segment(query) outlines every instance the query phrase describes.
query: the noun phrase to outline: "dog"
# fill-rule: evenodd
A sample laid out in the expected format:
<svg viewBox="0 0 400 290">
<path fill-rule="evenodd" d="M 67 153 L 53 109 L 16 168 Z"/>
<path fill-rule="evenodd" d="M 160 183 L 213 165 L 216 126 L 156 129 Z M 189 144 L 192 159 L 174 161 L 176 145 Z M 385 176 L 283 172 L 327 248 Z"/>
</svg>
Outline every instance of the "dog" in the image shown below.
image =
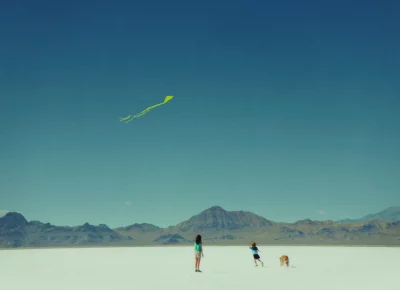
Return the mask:
<svg viewBox="0 0 400 290">
<path fill-rule="evenodd" d="M 280 266 L 283 266 L 285 263 L 288 268 L 289 266 L 289 257 L 286 255 L 282 255 L 280 258 Z"/>
</svg>

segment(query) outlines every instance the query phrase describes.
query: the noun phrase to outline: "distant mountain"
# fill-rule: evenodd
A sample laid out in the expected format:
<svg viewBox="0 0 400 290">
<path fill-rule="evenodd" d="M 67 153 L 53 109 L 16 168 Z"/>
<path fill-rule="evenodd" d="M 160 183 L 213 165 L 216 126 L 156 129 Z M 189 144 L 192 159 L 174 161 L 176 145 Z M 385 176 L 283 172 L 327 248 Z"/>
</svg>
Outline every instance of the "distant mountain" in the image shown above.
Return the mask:
<svg viewBox="0 0 400 290">
<path fill-rule="evenodd" d="M 153 242 L 160 243 L 165 245 L 176 244 L 187 243 L 191 243 L 192 241 L 185 238 L 178 234 L 164 234 L 166 235 L 161 235 L 154 239 Z"/>
<path fill-rule="evenodd" d="M 145 223 L 137 223 L 124 227 L 120 227 L 113 229 L 115 232 L 126 238 L 134 239 L 136 243 L 143 244 L 154 244 L 153 240 L 162 233 L 163 229 L 157 226 L 151 224 Z"/>
<path fill-rule="evenodd" d="M 7 247 L 14 247 L 27 246 L 31 247 L 40 246 L 56 246 L 79 245 L 91 245 L 126 241 L 133 240 L 129 237 L 124 237 L 109 228 L 105 225 L 94 226 L 87 223 L 81 226 L 72 227 L 56 226 L 47 223 L 45 224 L 37 221 L 27 222 L 26 220 L 21 214 L 12 212 L 0 218 L 0 246 Z"/>
<path fill-rule="evenodd" d="M 7 245 L 13 247 L 18 247 L 23 245 L 22 241 L 26 235 L 25 229 L 29 223 L 27 221 L 21 214 L 12 212 L 7 214 L 0 218 L 0 245 Z"/>
<path fill-rule="evenodd" d="M 138 224 L 140 223 L 136 223 L 125 227 L 120 227 L 113 229 L 119 232 L 153 232 L 158 231 L 162 228 L 151 224 L 145 223 Z"/>
<path fill-rule="evenodd" d="M 235 231 L 239 230 L 244 231 L 250 231 L 260 229 L 265 229 L 274 226 L 274 223 L 262 217 L 250 212 L 240 211 L 227 211 L 218 206 L 214 206 L 194 216 L 187 220 L 180 223 L 175 226 L 175 230 L 186 232 L 216 232 Z"/>
<path fill-rule="evenodd" d="M 251 212 L 237 211 L 227 211 L 217 205 L 201 212 L 185 221 L 180 223 L 175 226 L 164 229 L 164 232 L 171 233 L 176 233 L 188 239 L 194 240 L 196 234 L 201 234 L 207 243 L 216 244 L 247 244 L 255 240 L 262 243 L 275 244 L 370 244 L 375 244 L 400 245 L 400 230 L 397 222 L 374 221 L 369 221 L 347 224 L 336 223 L 332 221 L 313 221 L 309 219 L 301 220 L 294 223 L 281 223 L 268 220 Z"/>
<path fill-rule="evenodd" d="M 0 230 L 3 229 L 3 230 L 10 229 L 21 228 L 25 227 L 28 223 L 24 216 L 18 213 L 14 212 L 8 212 L 10 213 L 6 213 L 3 217 L 0 218 Z"/>
<path fill-rule="evenodd" d="M 201 212 L 178 224 L 167 228 L 161 228 L 151 224 L 144 223 L 111 229 L 103 224 L 96 226 L 86 223 L 80 226 L 71 227 L 65 226 L 56 226 L 35 221 L 28 222 L 20 213 L 8 213 L 0 219 L 0 247 L 77 246 L 104 246 L 111 245 L 115 246 L 154 245 L 188 245 L 193 243 L 197 234 L 201 234 L 205 245 L 247 245 L 255 240 L 258 244 L 287 245 L 375 245 L 400 246 L 400 220 L 395 220 L 398 208 L 391 208 L 374 215 L 365 216 L 364 220 L 348 222 L 320 221 L 306 219 L 291 223 L 284 223 L 271 221 L 253 213 L 245 211 L 228 211 L 218 206 L 214 206 Z"/>
<path fill-rule="evenodd" d="M 369 214 L 365 216 L 358 219 L 347 219 L 338 221 L 338 222 L 343 223 L 350 223 L 368 221 L 376 220 L 385 221 L 390 221 L 394 222 L 396 221 L 400 221 L 400 206 L 395 206 L 397 207 L 391 207 L 377 213 L 373 214 Z"/>
</svg>

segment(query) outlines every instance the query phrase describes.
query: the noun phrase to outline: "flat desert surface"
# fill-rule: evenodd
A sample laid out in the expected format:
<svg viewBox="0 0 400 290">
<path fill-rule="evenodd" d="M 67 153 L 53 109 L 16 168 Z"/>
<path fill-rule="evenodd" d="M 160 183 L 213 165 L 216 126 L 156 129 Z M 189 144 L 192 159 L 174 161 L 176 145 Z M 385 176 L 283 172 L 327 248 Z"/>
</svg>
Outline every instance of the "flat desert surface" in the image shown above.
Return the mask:
<svg viewBox="0 0 400 290">
<path fill-rule="evenodd" d="M 149 289 L 172 290 L 194 290 L 198 289 L 211 290 L 236 290 L 259 289 L 282 290 L 346 290 L 393 289 L 399 285 L 400 262 L 400 247 L 287 247 L 258 245 L 264 266 L 255 267 L 251 252 L 248 247 L 230 246 L 220 246 L 208 247 L 204 244 L 204 257 L 201 262 L 202 273 L 194 273 L 194 258 L 193 247 L 144 247 L 44 249 L 0 250 L 0 287 L 5 290 L 79 290 L 128 289 L 145 290 Z M 283 254 L 289 255 L 290 268 L 280 267 L 278 257 Z"/>
</svg>

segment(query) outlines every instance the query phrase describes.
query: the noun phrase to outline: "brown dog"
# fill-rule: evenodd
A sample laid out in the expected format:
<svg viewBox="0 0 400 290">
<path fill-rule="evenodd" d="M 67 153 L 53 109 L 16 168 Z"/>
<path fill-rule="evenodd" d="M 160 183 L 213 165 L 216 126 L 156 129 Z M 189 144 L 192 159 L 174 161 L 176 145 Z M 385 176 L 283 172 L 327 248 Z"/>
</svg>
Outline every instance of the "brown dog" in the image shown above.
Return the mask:
<svg viewBox="0 0 400 290">
<path fill-rule="evenodd" d="M 282 255 L 280 258 L 280 266 L 283 266 L 285 263 L 288 268 L 289 266 L 289 257 L 286 255 Z"/>
</svg>

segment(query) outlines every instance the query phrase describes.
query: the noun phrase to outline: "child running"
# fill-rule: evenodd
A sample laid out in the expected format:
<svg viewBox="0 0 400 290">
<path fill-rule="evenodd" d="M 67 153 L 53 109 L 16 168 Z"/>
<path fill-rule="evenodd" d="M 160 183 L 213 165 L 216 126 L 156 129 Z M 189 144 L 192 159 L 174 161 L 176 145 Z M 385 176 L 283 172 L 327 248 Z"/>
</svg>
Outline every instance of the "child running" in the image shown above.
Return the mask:
<svg viewBox="0 0 400 290">
<path fill-rule="evenodd" d="M 202 244 L 201 237 L 200 235 L 197 235 L 196 240 L 194 245 L 195 253 L 195 272 L 201 272 L 199 268 L 200 264 L 200 261 L 202 256 L 204 257 Z"/>
<path fill-rule="evenodd" d="M 261 263 L 262 267 L 264 265 L 262 261 L 261 262 L 260 257 L 258 253 L 259 251 L 257 247 L 256 248 L 256 244 L 257 243 L 253 242 L 250 248 L 252 251 L 253 256 L 255 264 L 255 266 L 258 266 L 257 261 L 257 260 Z"/>
</svg>

